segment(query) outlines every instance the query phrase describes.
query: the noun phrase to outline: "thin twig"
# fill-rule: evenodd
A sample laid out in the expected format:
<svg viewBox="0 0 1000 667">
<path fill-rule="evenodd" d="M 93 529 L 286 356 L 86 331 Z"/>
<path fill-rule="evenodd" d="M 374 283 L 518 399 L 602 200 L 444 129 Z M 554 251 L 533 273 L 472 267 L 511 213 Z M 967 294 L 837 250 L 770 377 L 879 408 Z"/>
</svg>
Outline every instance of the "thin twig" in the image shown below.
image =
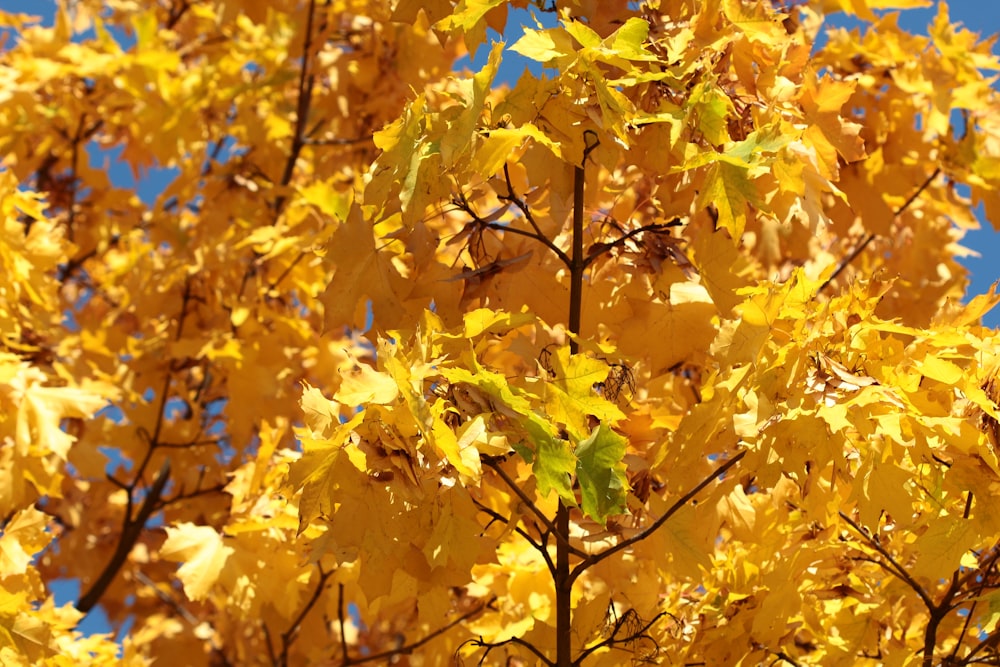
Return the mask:
<svg viewBox="0 0 1000 667">
<path fill-rule="evenodd" d="M 298 632 L 304 619 L 316 604 L 325 589 L 327 580 L 332 576 L 333 571 L 325 572 L 321 565 L 317 565 L 320 577 L 316 588 L 310 598 L 289 627 L 281 636 L 282 646 L 282 650 L 278 657 L 277 665 L 284 667 L 288 664 L 288 655 L 291 647 L 297 637 Z"/>
<path fill-rule="evenodd" d="M 592 245 L 584 262 L 585 268 L 612 249 L 622 245 L 630 239 L 638 235 L 646 232 L 659 233 L 664 233 L 669 229 L 683 224 L 677 218 L 666 223 L 656 223 L 644 226 L 631 230 L 616 240 L 608 243 L 599 243 Z"/>
<path fill-rule="evenodd" d="M 876 234 L 871 233 L 839 263 L 837 269 L 821 285 L 817 290 L 817 294 L 822 293 L 829 284 L 838 277 L 855 258 L 876 238 Z M 940 173 L 942 168 L 937 167 L 927 178 L 893 214 L 894 219 L 898 217 L 909 208 L 909 207 Z"/>
<path fill-rule="evenodd" d="M 313 29 L 316 5 L 315 0 L 309 0 L 306 22 L 296 108 L 296 120 L 290 150 L 279 185 L 283 187 L 290 184 L 301 151 L 305 144 L 305 127 L 308 119 L 315 79 L 311 66 Z M 275 220 L 279 216 L 286 202 L 286 195 L 279 195 L 274 204 Z"/>
<path fill-rule="evenodd" d="M 568 541 L 568 537 L 559 533 L 556 529 L 554 525 L 518 485 L 497 463 L 484 460 L 484 464 L 496 472 L 506 484 L 543 524 L 549 533 L 553 534 L 559 542 L 564 544 L 568 548 L 570 553 L 582 558 L 588 557 L 587 553 L 571 545 Z"/>
<path fill-rule="evenodd" d="M 299 252 L 297 256 L 293 260 L 283 271 L 280 275 L 269 284 L 269 291 L 274 290 L 290 273 L 299 262 L 308 254 L 304 250 Z"/>
<path fill-rule="evenodd" d="M 554 571 L 554 566 L 544 544 L 537 541 L 526 531 L 516 524 L 513 528 L 514 532 L 521 536 L 535 549 L 540 553 L 545 561 L 550 572 Z M 474 504 L 478 510 L 488 515 L 495 520 L 510 526 L 510 520 L 497 512 L 486 506 L 476 499 L 472 499 Z"/>
<path fill-rule="evenodd" d="M 151 579 L 141 570 L 137 570 L 134 575 L 136 580 L 150 588 L 159 599 L 173 609 L 192 626 L 197 626 L 200 622 L 193 614 L 169 594 L 158 587 L 156 583 Z"/>
<path fill-rule="evenodd" d="M 878 564 L 905 583 L 918 595 L 929 610 L 933 610 L 936 606 L 930 596 L 891 555 L 881 544 L 843 511 L 839 511 L 839 516 L 844 520 L 860 535 L 889 563 L 890 567 L 878 561 L 872 561 Z"/>
<path fill-rule="evenodd" d="M 451 629 L 478 614 L 491 605 L 495 597 L 462 615 L 418 640 L 400 647 L 369 655 L 353 658 L 346 658 L 339 667 L 351 667 L 368 663 L 385 660 L 396 656 L 410 654 L 417 649 L 442 635 Z"/>
<path fill-rule="evenodd" d="M 574 568 L 570 576 L 571 580 L 575 580 L 585 571 L 616 553 L 644 540 L 657 530 L 677 512 L 706 487 L 717 478 L 724 474 L 746 456 L 747 451 L 743 450 L 725 463 L 714 470 L 697 485 L 679 499 L 661 516 L 648 527 L 635 535 L 599 553 L 588 556 Z"/>
<path fill-rule="evenodd" d="M 346 617 L 344 607 L 344 587 L 343 583 L 338 583 L 338 617 L 340 640 L 341 645 L 342 663 L 346 664 L 349 659 L 348 646 L 346 636 Z"/>
<path fill-rule="evenodd" d="M 853 261 L 858 256 L 859 256 L 876 237 L 876 234 L 871 233 L 840 262 L 835 270 L 821 285 L 817 290 L 817 294 L 822 293 L 828 285 L 840 275 Z"/>
<path fill-rule="evenodd" d="M 786 654 L 780 651 L 773 653 L 777 658 L 792 665 L 794 667 L 799 667 L 799 663 Z"/>
<path fill-rule="evenodd" d="M 508 166 L 505 162 L 504 167 L 504 172 L 505 180 L 508 191 L 506 195 L 497 194 L 498 199 L 512 203 L 520 210 L 524 218 L 531 226 L 535 233 L 534 237 L 553 252 L 559 258 L 562 263 L 568 267 L 570 264 L 570 258 L 564 251 L 557 246 L 541 231 L 540 227 L 535 220 L 527 204 L 515 194 L 510 175 Z"/>
<path fill-rule="evenodd" d="M 637 617 L 637 613 L 630 609 L 618 619 L 608 638 L 584 650 L 573 662 L 574 667 L 582 665 L 584 659 L 596 651 L 606 647 L 610 648 L 620 644 L 625 644 L 639 641 L 641 639 L 648 639 L 655 644 L 655 640 L 648 633 L 649 629 L 661 618 L 670 614 L 666 612 L 660 612 L 639 629 L 624 637 L 617 636 L 622 627 L 630 618 L 630 612 Z"/>
<path fill-rule="evenodd" d="M 515 636 L 499 642 L 487 642 L 481 638 L 474 640 L 469 640 L 467 643 L 478 648 L 485 648 L 486 650 L 479 663 L 481 666 L 492 650 L 512 644 L 520 646 L 528 650 L 549 667 L 555 667 L 556 663 L 549 659 L 538 649 L 532 644 L 520 638 Z"/>
</svg>

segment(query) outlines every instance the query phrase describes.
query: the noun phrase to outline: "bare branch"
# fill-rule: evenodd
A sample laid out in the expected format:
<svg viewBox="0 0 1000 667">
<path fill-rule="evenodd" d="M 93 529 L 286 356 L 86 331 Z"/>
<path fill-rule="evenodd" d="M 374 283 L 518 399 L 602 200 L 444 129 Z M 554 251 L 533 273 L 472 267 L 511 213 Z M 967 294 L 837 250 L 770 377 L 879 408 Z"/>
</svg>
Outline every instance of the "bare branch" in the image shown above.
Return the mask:
<svg viewBox="0 0 1000 667">
<path fill-rule="evenodd" d="M 518 637 L 512 637 L 500 642 L 491 643 L 485 641 L 481 638 L 467 641 L 466 643 L 479 648 L 487 649 L 479 663 L 481 666 L 490 652 L 494 649 L 513 644 L 523 647 L 533 654 L 549 667 L 555 667 L 556 663 L 549 659 L 539 650 L 533 645 Z"/>
<path fill-rule="evenodd" d="M 535 540 L 530 534 L 516 524 L 513 528 L 514 532 L 520 535 L 534 548 L 540 553 L 545 561 L 550 572 L 554 572 L 554 565 L 544 544 Z M 493 519 L 501 522 L 506 525 L 510 525 L 510 520 L 497 512 L 486 506 L 479 501 L 473 498 L 473 502 L 478 510 L 488 515 Z"/>
<path fill-rule="evenodd" d="M 179 602 L 166 592 L 160 589 L 155 582 L 151 579 L 141 570 L 137 570 L 135 573 L 136 580 L 150 588 L 159 599 L 173 609 L 186 621 L 193 627 L 199 625 L 199 620 L 187 609 Z"/>
<path fill-rule="evenodd" d="M 534 218 L 526 202 L 515 195 L 509 171 L 509 167 L 505 163 L 504 168 L 505 183 L 509 192 L 505 195 L 497 194 L 498 199 L 509 202 L 515 205 L 520 211 L 525 220 L 529 223 L 534 231 L 533 237 L 552 251 L 560 260 L 565 265 L 569 268 L 571 261 L 569 256 L 544 235 Z"/>
<path fill-rule="evenodd" d="M 573 662 L 574 667 L 581 665 L 588 656 L 602 648 L 610 648 L 622 644 L 634 643 L 642 639 L 647 639 L 656 644 L 652 636 L 648 634 L 649 629 L 660 619 L 664 616 L 671 615 L 667 612 L 662 612 L 658 614 L 640 628 L 623 637 L 618 636 L 625 624 L 631 620 L 638 618 L 638 614 L 630 608 L 617 621 L 606 639 L 584 650 Z"/>
<path fill-rule="evenodd" d="M 491 605 L 495 598 L 489 600 L 418 640 L 397 648 L 366 656 L 353 658 L 345 658 L 339 667 L 348 667 L 386 660 L 395 656 L 410 654 L 415 650 L 437 638 L 456 626 L 478 614 Z M 348 652 L 344 651 L 345 657 Z"/>
<path fill-rule="evenodd" d="M 887 565 L 878 561 L 873 561 L 908 585 L 921 599 L 929 610 L 934 610 L 936 606 L 930 596 L 888 552 L 880 543 L 843 511 L 838 511 L 840 517 L 844 520 L 876 550 L 888 563 Z"/>
<path fill-rule="evenodd" d="M 597 554 L 593 554 L 588 556 L 574 568 L 570 576 L 571 581 L 576 579 L 586 570 L 618 552 L 646 539 L 663 525 L 678 511 L 706 487 L 717 478 L 722 475 L 744 458 L 747 452 L 743 450 L 713 471 L 691 490 L 680 498 L 661 516 L 648 527 L 634 536 L 619 543 Z"/>
<path fill-rule="evenodd" d="M 496 462 L 484 460 L 484 464 L 496 472 L 506 484 L 543 524 L 546 528 L 548 532 L 554 535 L 559 543 L 563 544 L 570 552 L 578 557 L 585 558 L 589 557 L 587 553 L 571 545 L 568 541 L 568 537 L 558 532 L 553 524 L 527 495 L 517 484 Z"/>
<path fill-rule="evenodd" d="M 297 637 L 302 622 L 318 601 L 325 589 L 327 580 L 332 576 L 333 571 L 325 572 L 320 565 L 317 565 L 320 577 L 317 586 L 312 595 L 305 605 L 293 621 L 289 628 L 281 635 L 282 649 L 277 658 L 277 665 L 284 667 L 288 664 L 288 655 L 291 647 Z"/>
<path fill-rule="evenodd" d="M 829 278 L 824 281 L 817 291 L 818 294 L 822 293 L 830 283 L 838 277 L 853 261 L 876 237 L 875 233 L 871 233 L 838 264 L 836 269 Z M 898 217 L 910 207 L 910 206 L 941 172 L 941 168 L 937 167 L 894 214 L 894 218 Z"/>
<path fill-rule="evenodd" d="M 344 588 L 343 583 L 338 583 L 338 617 L 340 638 L 342 659 L 342 664 L 347 664 L 349 659 L 348 646 L 346 636 L 346 619 L 344 607 L 344 598 L 343 594 Z"/>
<path fill-rule="evenodd" d="M 290 149 L 279 184 L 281 186 L 286 186 L 291 182 L 300 153 L 305 144 L 305 129 L 310 109 L 315 78 L 311 65 L 312 51 L 313 26 L 316 10 L 316 0 L 309 0 L 306 21 L 301 68 L 300 72 L 296 110 L 296 121 Z M 279 195 L 274 204 L 273 208 L 276 219 L 281 212 L 286 202 L 286 195 Z"/>
<path fill-rule="evenodd" d="M 584 262 L 584 267 L 588 266 L 597 259 L 601 257 L 614 248 L 622 245 L 630 239 L 638 235 L 646 232 L 657 233 L 666 233 L 670 228 L 678 226 L 682 224 L 679 219 L 675 219 L 665 223 L 658 223 L 647 225 L 631 230 L 618 239 L 609 243 L 599 243 L 592 245 Z"/>
<path fill-rule="evenodd" d="M 146 495 L 137 515 L 133 518 L 130 510 L 131 502 L 127 507 L 121 534 L 114 553 L 106 566 L 89 590 L 81 597 L 75 608 L 86 614 L 97 604 L 127 559 L 129 554 L 140 536 L 145 525 L 157 506 L 170 476 L 170 460 L 167 458 Z"/>
</svg>

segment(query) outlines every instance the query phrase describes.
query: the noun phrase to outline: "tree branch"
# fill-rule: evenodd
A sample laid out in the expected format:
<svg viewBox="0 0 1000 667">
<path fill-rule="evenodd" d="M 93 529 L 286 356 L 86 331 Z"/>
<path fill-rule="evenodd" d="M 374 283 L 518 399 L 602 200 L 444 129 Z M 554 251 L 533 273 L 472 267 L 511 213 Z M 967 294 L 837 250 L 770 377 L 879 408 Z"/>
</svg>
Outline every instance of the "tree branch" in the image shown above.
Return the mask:
<svg viewBox="0 0 1000 667">
<path fill-rule="evenodd" d="M 149 490 L 135 518 L 131 517 L 131 492 L 129 496 L 129 500 L 121 534 L 114 553 L 105 568 L 91 587 L 76 604 L 76 608 L 85 614 L 95 606 L 106 591 L 127 559 L 129 554 L 136 543 L 149 518 L 155 510 L 170 476 L 170 461 L 167 457 Z"/>
<path fill-rule="evenodd" d="M 121 534 L 114 553 L 105 568 L 91 587 L 76 604 L 76 609 L 87 614 L 99 601 L 127 559 L 129 554 L 139 538 L 150 516 L 161 508 L 162 496 L 169 479 L 171 467 L 170 458 L 165 458 L 160 470 L 147 492 L 138 513 L 133 517 L 135 494 L 141 483 L 154 452 L 159 446 L 159 439 L 165 419 L 165 413 L 172 376 L 173 368 L 169 366 L 159 398 L 159 404 L 154 431 L 151 437 L 142 426 L 137 432 L 147 440 L 147 448 L 142 460 L 136 468 L 132 482 L 125 484 L 108 475 L 109 481 L 126 491 L 126 504 Z M 185 283 L 175 340 L 181 340 L 185 320 L 191 299 L 190 280 Z"/>
<path fill-rule="evenodd" d="M 489 654 L 493 650 L 507 645 L 514 644 L 525 648 L 537 657 L 548 667 L 555 667 L 556 663 L 549 659 L 533 645 L 520 638 L 515 636 L 500 642 L 493 643 L 484 641 L 481 637 L 479 639 L 469 640 L 466 643 L 478 648 L 485 648 L 486 650 L 482 658 L 478 664 L 482 665 Z"/>
<path fill-rule="evenodd" d="M 588 256 L 584 262 L 584 267 L 588 266 L 597 259 L 604 255 L 612 249 L 621 246 L 628 240 L 644 232 L 663 233 L 670 228 L 683 224 L 676 218 L 666 223 L 657 223 L 643 226 L 632 230 L 626 233 L 621 237 L 610 243 L 597 243 L 591 246 L 588 252 Z"/>
<path fill-rule="evenodd" d="M 155 582 L 151 579 L 141 570 L 137 570 L 135 574 L 136 580 L 150 588 L 159 599 L 174 610 L 180 616 L 193 627 L 199 625 L 199 620 L 179 602 L 170 595 L 158 587 Z"/>
<path fill-rule="evenodd" d="M 829 284 L 838 277 L 855 258 L 876 238 L 876 234 L 871 233 L 841 261 L 836 269 L 829 278 L 824 281 L 817 290 L 817 294 L 822 293 Z M 898 217 L 909 208 L 909 207 L 940 173 L 942 169 L 938 166 L 893 215 L 894 219 Z"/>
<path fill-rule="evenodd" d="M 318 601 L 325 589 L 327 580 L 332 576 L 333 571 L 325 572 L 321 565 L 317 565 L 320 577 L 317 586 L 312 595 L 290 626 L 281 636 L 282 648 L 281 652 L 277 657 L 276 665 L 280 667 L 286 667 L 288 663 L 288 657 L 289 651 L 296 638 L 302 622 Z"/>
<path fill-rule="evenodd" d="M 618 552 L 646 539 L 663 525 L 678 511 L 713 481 L 734 466 L 746 456 L 747 451 L 743 450 L 713 471 L 691 490 L 680 498 L 661 516 L 648 527 L 639 533 L 597 554 L 593 554 L 588 556 L 574 568 L 570 576 L 573 581 L 589 568 L 606 559 Z"/>
<path fill-rule="evenodd" d="M 288 158 L 278 185 L 287 186 L 291 182 L 297 161 L 305 142 L 305 127 L 308 119 L 315 79 L 311 65 L 312 37 L 316 0 L 309 0 L 306 21 L 301 70 L 299 79 L 296 109 L 296 121 Z M 286 196 L 282 194 L 278 196 L 274 203 L 274 212 L 276 220 L 280 214 L 286 202 Z"/>
<path fill-rule="evenodd" d="M 667 612 L 660 612 L 639 629 L 624 637 L 618 637 L 618 633 L 628 621 L 639 618 L 637 612 L 630 608 L 617 620 L 612 630 L 607 638 L 583 651 L 573 662 L 574 667 L 580 666 L 587 657 L 598 650 L 606 647 L 611 648 L 617 645 L 636 642 L 642 639 L 648 639 L 656 645 L 655 641 L 647 632 L 662 616 L 671 615 Z"/>
<path fill-rule="evenodd" d="M 935 609 L 936 605 L 929 595 L 889 553 L 880 543 L 864 530 L 843 511 L 838 511 L 839 516 L 844 520 L 876 550 L 892 567 L 887 566 L 883 563 L 876 561 L 875 562 L 908 585 L 918 595 L 929 610 Z"/>
<path fill-rule="evenodd" d="M 538 542 L 526 531 L 516 524 L 513 528 L 514 532 L 520 535 L 534 548 L 540 553 L 545 561 L 550 572 L 554 572 L 554 566 L 548 553 L 547 549 L 542 543 Z M 486 506 L 479 501 L 473 498 L 473 502 L 478 510 L 488 515 L 495 520 L 510 526 L 510 520 L 497 512 Z"/>
<path fill-rule="evenodd" d="M 445 633 L 454 627 L 478 614 L 491 605 L 495 598 L 489 600 L 418 640 L 398 648 L 356 658 L 345 657 L 340 667 L 350 667 L 385 660 L 396 656 L 409 654 Z M 344 650 L 344 657 L 348 651 Z"/>
<path fill-rule="evenodd" d="M 544 234 L 535 220 L 527 204 L 521 199 L 515 195 L 508 166 L 505 162 L 504 167 L 504 172 L 505 180 L 508 191 L 506 195 L 497 194 L 498 199 L 512 203 L 520 210 L 524 218 L 531 226 L 534 231 L 533 237 L 552 251 L 560 260 L 565 265 L 569 267 L 571 262 L 569 256 L 549 239 Z"/>
<path fill-rule="evenodd" d="M 484 460 L 484 464 L 496 472 L 506 484 L 543 524 L 548 532 L 555 535 L 558 542 L 562 543 L 573 554 L 584 559 L 589 555 L 585 552 L 571 545 L 568 541 L 568 537 L 559 533 L 554 525 L 537 506 L 517 484 L 496 462 Z"/>
</svg>

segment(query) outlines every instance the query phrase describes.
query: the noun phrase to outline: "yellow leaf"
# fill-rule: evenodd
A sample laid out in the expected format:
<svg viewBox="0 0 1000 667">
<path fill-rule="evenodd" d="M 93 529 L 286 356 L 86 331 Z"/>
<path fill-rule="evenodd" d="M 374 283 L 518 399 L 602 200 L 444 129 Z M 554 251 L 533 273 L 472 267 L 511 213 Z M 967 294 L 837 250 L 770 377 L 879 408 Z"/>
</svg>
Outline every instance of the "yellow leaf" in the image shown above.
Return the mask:
<svg viewBox="0 0 1000 667">
<path fill-rule="evenodd" d="M 927 377 L 938 381 L 948 385 L 954 385 L 962 378 L 964 371 L 958 366 L 952 362 L 933 356 L 927 356 L 918 366 L 920 372 Z"/>
<path fill-rule="evenodd" d="M 381 404 L 385 405 L 394 401 L 400 393 L 395 379 L 391 375 L 377 371 L 364 363 L 357 365 L 354 369 L 341 371 L 342 382 L 340 388 L 334 396 L 335 400 L 350 406 L 359 406 L 369 403 Z"/>
<path fill-rule="evenodd" d="M 724 162 L 716 162 L 708 167 L 703 187 L 698 199 L 700 207 L 714 206 L 718 215 L 718 227 L 728 230 L 734 245 L 739 245 L 747 220 L 747 206 L 757 200 L 756 188 L 749 178 L 747 169 Z"/>
<path fill-rule="evenodd" d="M 300 403 L 304 413 L 305 424 L 316 437 L 328 437 L 332 427 L 339 424 L 340 405 L 335 401 L 325 398 L 320 390 L 303 381 L 304 389 Z"/>
<path fill-rule="evenodd" d="M 0 535 L 0 577 L 7 577 L 13 575 L 21 575 L 27 572 L 35 554 L 41 550 L 50 541 L 46 532 L 49 517 L 32 506 L 17 513 L 7 524 Z"/>
<path fill-rule="evenodd" d="M 186 594 L 191 600 L 198 601 L 205 599 L 216 582 L 227 560 L 234 552 L 234 548 L 224 545 L 222 536 L 211 526 L 198 526 L 192 523 L 182 523 L 175 527 L 166 527 L 167 537 L 161 549 L 161 555 L 165 560 L 183 563 L 178 571 L 178 577 L 182 583 Z"/>
</svg>

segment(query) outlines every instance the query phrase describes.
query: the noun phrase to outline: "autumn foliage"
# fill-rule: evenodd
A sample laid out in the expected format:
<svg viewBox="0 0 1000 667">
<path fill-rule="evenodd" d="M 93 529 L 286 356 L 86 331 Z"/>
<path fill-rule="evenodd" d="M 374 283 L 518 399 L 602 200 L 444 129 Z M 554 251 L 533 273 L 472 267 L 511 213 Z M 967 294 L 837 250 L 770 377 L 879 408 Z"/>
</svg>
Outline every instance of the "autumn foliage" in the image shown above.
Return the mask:
<svg viewBox="0 0 1000 667">
<path fill-rule="evenodd" d="M 944 1 L 926 35 L 908 35 L 884 9 L 924 5 L 920 0 L 545 0 L 64 1 L 48 28 L 26 15 L 0 14 L 7 27 L 0 63 L 0 654 L 3 665 L 723 665 L 1000 665 L 1000 480 L 996 334 L 979 323 L 998 296 L 966 296 L 961 240 L 980 204 L 989 220 L 1000 220 L 1000 99 L 990 86 L 1000 65 L 990 42 L 951 22 Z M 117 634 L 81 634 L 80 619 L 100 607 Z M 862 19 L 862 30 L 830 29 L 825 18 L 842 11 Z M 58 579 L 80 582 L 73 604 L 53 602 Z M 533 67 L 510 76 L 500 66 L 517 55 Z M 468 52 L 484 65 L 468 72 L 455 64 Z M 150 194 L 150 173 L 166 184 Z"/>
</svg>

